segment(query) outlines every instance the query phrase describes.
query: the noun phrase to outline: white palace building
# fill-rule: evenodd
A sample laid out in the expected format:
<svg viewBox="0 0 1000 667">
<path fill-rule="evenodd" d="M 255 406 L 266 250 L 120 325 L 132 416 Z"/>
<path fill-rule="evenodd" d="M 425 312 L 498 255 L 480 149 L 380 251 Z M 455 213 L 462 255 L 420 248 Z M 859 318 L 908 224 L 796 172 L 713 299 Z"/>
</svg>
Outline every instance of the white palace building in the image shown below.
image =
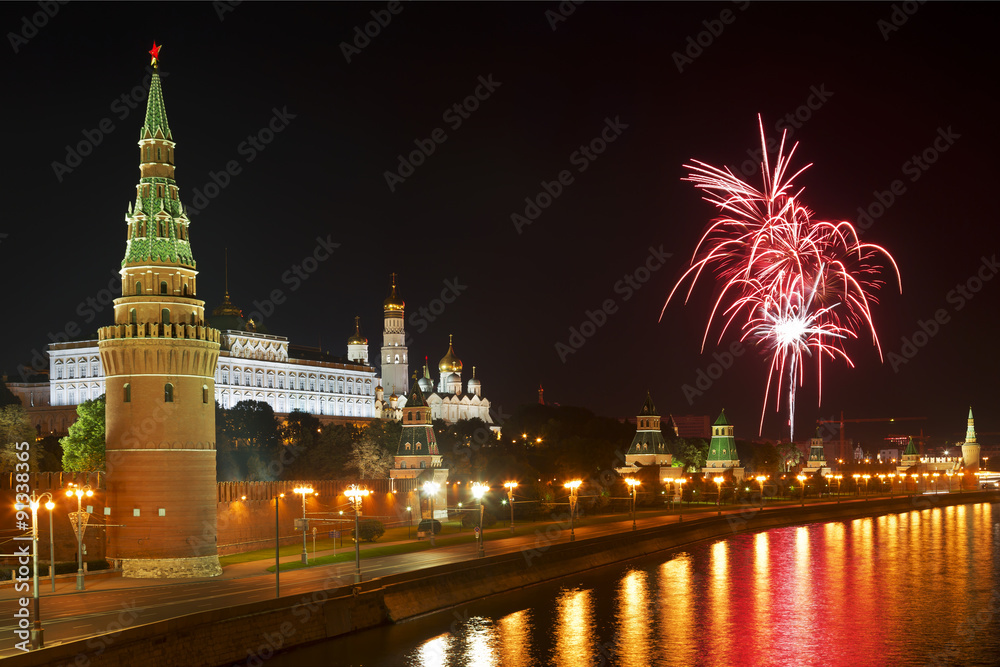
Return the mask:
<svg viewBox="0 0 1000 667">
<path fill-rule="evenodd" d="M 361 335 L 359 318 L 355 318 L 355 332 L 347 341 L 347 357 L 337 357 L 320 349 L 291 344 L 287 337 L 261 332 L 253 320 L 244 320 L 241 311 L 230 302 L 228 294 L 208 319 L 210 325 L 221 330 L 221 348 L 215 376 L 215 398 L 223 408 L 229 408 L 246 399 L 267 403 L 280 418 L 295 410 L 315 415 L 323 422 L 351 422 L 378 419 L 400 419 L 406 400 L 406 385 L 409 363 L 403 328 L 403 301 L 397 296 L 394 275 L 391 295 L 384 303 L 385 319 L 380 373 L 369 363 L 368 340 Z M 10 383 L 10 389 L 19 395 L 40 434 L 63 433 L 76 418 L 75 405 L 105 394 L 104 372 L 96 340 L 49 344 L 49 383 Z M 442 376 L 435 393 L 426 366 L 420 384 L 426 390 L 432 418 L 450 422 L 477 417 L 492 425 L 489 401 L 482 396 L 481 382 L 472 376 L 464 393 L 461 378 L 462 364 L 449 343 L 449 351 L 438 366 Z M 383 396 L 384 377 L 393 380 L 390 397 Z"/>
</svg>

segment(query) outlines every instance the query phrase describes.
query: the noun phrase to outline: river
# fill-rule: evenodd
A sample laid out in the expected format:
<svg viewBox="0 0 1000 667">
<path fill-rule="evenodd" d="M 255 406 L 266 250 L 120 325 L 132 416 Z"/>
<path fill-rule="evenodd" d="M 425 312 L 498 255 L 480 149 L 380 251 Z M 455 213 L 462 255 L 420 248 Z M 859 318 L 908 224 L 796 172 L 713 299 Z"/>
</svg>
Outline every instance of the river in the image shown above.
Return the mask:
<svg viewBox="0 0 1000 667">
<path fill-rule="evenodd" d="M 268 665 L 379 665 L 417 667 L 459 666 L 708 665 L 1000 665 L 1000 505 L 962 505 L 845 521 L 810 524 L 735 535 L 580 574 L 418 618 L 305 647 L 274 657 Z"/>
</svg>

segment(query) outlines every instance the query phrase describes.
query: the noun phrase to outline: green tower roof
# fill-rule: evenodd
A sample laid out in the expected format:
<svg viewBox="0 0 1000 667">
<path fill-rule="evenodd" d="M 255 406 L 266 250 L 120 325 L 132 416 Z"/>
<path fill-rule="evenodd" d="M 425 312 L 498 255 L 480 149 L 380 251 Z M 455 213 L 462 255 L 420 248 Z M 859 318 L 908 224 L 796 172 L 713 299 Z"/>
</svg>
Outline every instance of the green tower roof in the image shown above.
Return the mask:
<svg viewBox="0 0 1000 667">
<path fill-rule="evenodd" d="M 639 416 L 658 416 L 655 406 L 648 391 L 647 391 L 647 395 L 644 403 L 640 411 Z"/>
<path fill-rule="evenodd" d="M 150 84 L 145 121 L 140 132 L 140 139 L 145 139 L 161 137 L 172 141 L 172 135 L 168 124 L 158 71 L 155 65 Z"/>
<path fill-rule="evenodd" d="M 714 423 L 715 426 L 727 426 L 732 425 L 728 421 L 726 417 L 723 409 L 716 421 Z"/>
<path fill-rule="evenodd" d="M 912 437 L 910 437 L 906 448 L 904 452 L 904 456 L 914 456 L 918 455 L 916 447 Z"/>
</svg>

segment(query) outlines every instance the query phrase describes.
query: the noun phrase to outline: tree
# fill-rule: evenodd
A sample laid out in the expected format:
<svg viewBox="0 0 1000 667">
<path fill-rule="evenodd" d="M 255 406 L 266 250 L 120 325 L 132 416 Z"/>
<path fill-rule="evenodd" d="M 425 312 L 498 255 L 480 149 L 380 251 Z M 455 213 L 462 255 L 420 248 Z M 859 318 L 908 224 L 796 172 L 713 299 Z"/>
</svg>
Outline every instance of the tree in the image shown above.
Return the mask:
<svg viewBox="0 0 1000 667">
<path fill-rule="evenodd" d="M 103 395 L 96 399 L 85 401 L 77 406 L 78 419 L 70 426 L 68 435 L 60 440 L 63 449 L 62 462 L 63 470 L 76 472 L 91 471 L 103 471 L 105 467 L 105 396 Z"/>
<path fill-rule="evenodd" d="M 788 472 L 795 468 L 804 457 L 798 447 L 791 441 L 786 443 L 780 443 L 776 446 L 776 450 L 780 458 L 781 472 Z"/>
<path fill-rule="evenodd" d="M 359 538 L 368 542 L 374 542 L 385 533 L 385 528 L 383 523 L 376 519 L 361 519 L 358 523 L 358 530 L 356 535 L 352 530 L 352 536 L 357 540 Z"/>
<path fill-rule="evenodd" d="M 8 388 L 4 377 L 0 377 L 0 407 L 4 407 L 10 405 L 21 406 L 22 404 L 19 398 Z"/>
<path fill-rule="evenodd" d="M 267 403 L 255 401 L 240 401 L 233 408 L 226 410 L 216 404 L 217 479 L 225 481 L 248 480 L 272 480 L 273 476 L 270 471 L 275 469 L 275 462 L 280 461 L 281 445 L 277 422 L 272 409 Z"/>
<path fill-rule="evenodd" d="M 696 438 L 689 439 L 677 438 L 671 445 L 671 449 L 677 452 L 677 458 L 683 465 L 686 471 L 696 471 L 702 468 L 707 458 L 708 450 L 708 444 L 704 439 Z"/>
<path fill-rule="evenodd" d="M 36 433 L 25 410 L 18 401 L 17 405 L 11 404 L 3 406 L 0 410 L 0 469 L 5 472 L 14 472 L 16 464 L 21 460 L 17 455 L 20 450 L 16 446 L 23 442 L 29 442 L 29 469 L 37 472 L 39 456 L 38 449 L 35 445 Z"/>
<path fill-rule="evenodd" d="M 360 479 L 373 479 L 386 477 L 395 460 L 393 454 L 382 446 L 370 433 L 365 433 L 351 444 L 350 465 L 356 469 Z"/>
</svg>

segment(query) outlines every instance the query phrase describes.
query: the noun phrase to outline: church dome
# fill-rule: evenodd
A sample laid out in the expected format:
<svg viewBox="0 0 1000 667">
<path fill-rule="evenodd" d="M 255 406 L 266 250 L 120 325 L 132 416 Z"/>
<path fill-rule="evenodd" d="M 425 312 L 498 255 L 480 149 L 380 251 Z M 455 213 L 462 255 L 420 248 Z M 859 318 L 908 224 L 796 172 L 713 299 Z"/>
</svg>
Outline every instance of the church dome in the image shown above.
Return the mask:
<svg viewBox="0 0 1000 667">
<path fill-rule="evenodd" d="M 360 318 L 356 316 L 355 320 L 356 326 L 356 330 L 354 334 L 350 337 L 348 341 L 348 345 L 367 345 L 368 342 L 367 339 L 360 334 L 360 326 L 359 322 Z"/>
<path fill-rule="evenodd" d="M 475 366 L 473 366 L 472 374 L 472 378 L 467 383 L 469 393 L 478 393 L 474 390 L 481 389 L 481 383 L 479 379 L 477 379 L 475 373 L 476 373 Z"/>
<path fill-rule="evenodd" d="M 454 352 L 451 335 L 449 335 L 449 348 L 447 354 L 443 357 L 439 363 L 439 372 L 443 374 L 448 373 L 461 373 L 463 366 L 461 361 Z"/>
<path fill-rule="evenodd" d="M 392 274 L 392 283 L 391 294 L 384 302 L 384 310 L 389 311 L 395 310 L 402 311 L 405 306 L 405 302 L 396 293 L 395 274 Z"/>
<path fill-rule="evenodd" d="M 433 388 L 433 383 L 429 378 L 423 377 L 418 380 L 418 384 L 422 392 L 428 393 L 432 392 Z"/>
<path fill-rule="evenodd" d="M 226 292 L 222 303 L 213 310 L 212 315 L 208 318 L 208 324 L 214 328 L 224 331 L 227 330 L 244 330 L 246 325 L 246 321 L 243 317 L 242 312 L 239 308 L 232 304 L 229 298 L 228 292 Z"/>
</svg>

